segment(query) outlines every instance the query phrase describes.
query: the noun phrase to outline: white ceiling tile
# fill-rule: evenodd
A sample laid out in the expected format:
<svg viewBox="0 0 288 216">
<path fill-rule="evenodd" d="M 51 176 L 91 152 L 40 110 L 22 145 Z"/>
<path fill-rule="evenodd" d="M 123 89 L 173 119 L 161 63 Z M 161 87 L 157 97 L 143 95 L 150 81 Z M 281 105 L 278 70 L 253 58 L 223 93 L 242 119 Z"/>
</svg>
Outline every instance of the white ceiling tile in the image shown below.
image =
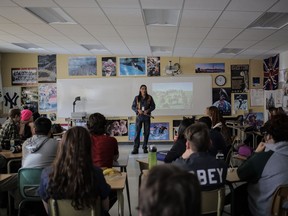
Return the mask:
<svg viewBox="0 0 288 216">
<path fill-rule="evenodd" d="M 188 57 L 192 57 L 194 53 L 196 50 L 196 48 L 175 48 L 173 54 L 174 56 L 178 56 L 182 57 L 180 56 L 184 57 L 186 56 Z"/>
<path fill-rule="evenodd" d="M 1 0 L 0 3 L 0 7 L 13 6 L 18 6 L 10 0 Z"/>
<path fill-rule="evenodd" d="M 35 35 L 19 35 L 18 37 L 22 39 L 31 43 L 37 44 L 38 43 L 46 43 L 48 42 L 47 39 L 44 38 L 34 34 Z"/>
<path fill-rule="evenodd" d="M 218 18 L 221 13 L 221 11 L 209 11 L 191 10 L 184 10 L 182 16 L 180 24 L 180 26 L 189 27 L 211 27 L 214 25 Z"/>
<path fill-rule="evenodd" d="M 156 0 L 158 1 L 152 0 L 140 0 L 141 4 L 143 9 L 181 9 L 182 7 L 183 0 Z"/>
<path fill-rule="evenodd" d="M 21 24 L 22 27 L 30 31 L 40 35 L 47 36 L 45 37 L 52 35 L 59 36 L 63 36 L 62 34 L 50 26 L 51 25 L 45 24 Z"/>
<path fill-rule="evenodd" d="M 270 12 L 288 12 L 288 1 L 286 0 L 280 0 L 279 2 L 272 7 L 269 11 Z"/>
<path fill-rule="evenodd" d="M 0 34 L 0 40 L 2 40 L 6 42 L 13 43 L 26 43 L 26 41 L 21 38 L 18 37 L 10 34 L 4 35 Z"/>
<path fill-rule="evenodd" d="M 184 38 L 197 39 L 201 38 L 201 39 L 205 38 L 210 30 L 210 28 L 193 28 L 183 27 L 179 27 L 179 29 L 178 33 L 177 38 Z"/>
<path fill-rule="evenodd" d="M 189 48 L 189 49 L 193 48 L 193 49 L 198 47 L 201 44 L 202 40 L 203 39 L 191 39 L 185 38 L 187 39 L 177 39 L 176 41 L 175 48 L 182 49 Z"/>
<path fill-rule="evenodd" d="M 218 48 L 198 48 L 196 52 L 196 53 L 207 54 L 215 54 L 221 50 Z"/>
<path fill-rule="evenodd" d="M 261 13 L 259 12 L 247 12 L 229 11 L 224 11 L 223 13 L 215 25 L 215 27 L 234 28 L 245 28 L 261 15 Z"/>
<path fill-rule="evenodd" d="M 129 50 L 131 51 L 133 55 L 146 56 L 147 54 L 152 55 L 151 51 L 150 46 L 128 46 Z"/>
<path fill-rule="evenodd" d="M 200 48 L 221 48 L 223 47 L 231 41 L 229 40 L 219 40 L 205 39 L 201 45 Z"/>
<path fill-rule="evenodd" d="M 250 47 L 250 49 L 254 49 L 256 50 L 258 49 L 263 50 L 263 46 L 264 47 L 268 50 L 276 48 L 282 44 L 284 43 L 281 41 L 270 41 L 264 40 L 262 41 L 261 41 L 258 43 Z"/>
<path fill-rule="evenodd" d="M 23 7 L 57 7 L 57 4 L 51 0 L 13 0 L 14 2 Z"/>
<path fill-rule="evenodd" d="M 171 38 L 165 38 L 165 40 L 163 40 L 163 37 L 151 37 L 150 40 L 150 45 L 153 46 L 168 46 L 170 47 L 174 45 L 175 39 Z"/>
<path fill-rule="evenodd" d="M 119 37 L 118 33 L 116 31 L 113 26 L 109 25 L 97 26 L 99 25 L 84 25 L 83 27 L 88 31 L 94 36 L 97 38 L 102 39 L 102 38 Z"/>
<path fill-rule="evenodd" d="M 205 53 L 201 53 L 195 52 L 197 53 L 194 53 L 193 57 L 196 58 L 211 58 L 215 55 L 213 54 Z"/>
<path fill-rule="evenodd" d="M 151 26 L 147 26 L 147 28 L 148 36 L 152 38 L 162 38 L 163 41 L 163 38 L 168 38 L 172 39 L 171 38 L 175 40 L 177 32 L 177 27 L 159 27 Z"/>
<path fill-rule="evenodd" d="M 184 8 L 187 9 L 205 10 L 222 10 L 226 7 L 230 0 L 186 0 L 185 3 Z"/>
<path fill-rule="evenodd" d="M 265 40 L 269 40 L 270 42 L 270 40 L 275 41 L 287 42 L 288 38 L 288 29 L 286 30 L 280 30 L 270 35 L 269 37 L 265 38 Z"/>
<path fill-rule="evenodd" d="M 235 57 L 235 55 L 227 54 L 222 54 L 218 53 L 220 54 L 216 54 L 212 57 L 215 58 L 225 58 L 230 59 Z"/>
<path fill-rule="evenodd" d="M 104 12 L 109 18 L 113 25 L 144 25 L 144 20 L 143 22 L 142 14 L 140 9 L 118 9 L 110 8 L 106 8 L 105 7 Z"/>
<path fill-rule="evenodd" d="M 268 30 L 252 29 L 247 29 L 245 30 L 239 35 L 234 39 L 239 40 L 258 40 L 258 41 L 263 39 L 267 37 L 272 34 L 272 33 L 276 31 L 274 30 Z"/>
<path fill-rule="evenodd" d="M 58 31 L 61 32 L 65 35 L 67 36 L 71 36 L 75 37 L 77 36 L 81 37 L 82 36 L 86 36 L 90 35 L 86 30 L 79 25 L 64 25 L 52 24 L 50 25 Z"/>
<path fill-rule="evenodd" d="M 18 35 L 23 35 L 21 34 L 27 35 L 32 34 L 34 33 L 30 31 L 26 29 L 25 29 L 20 26 L 16 24 L 1 24 L 0 26 L 0 30 L 7 32 L 11 34 Z"/>
<path fill-rule="evenodd" d="M 132 0 L 116 0 L 118 1 L 112 0 L 97 0 L 97 1 L 102 8 L 123 8 L 128 9 L 139 8 L 140 10 L 140 5 L 138 1 Z"/>
<path fill-rule="evenodd" d="M 89 7 L 87 8 L 93 7 L 97 7 L 97 8 L 99 7 L 96 2 L 95 0 L 54 0 L 56 3 L 62 7 Z"/>
<path fill-rule="evenodd" d="M 7 23 L 5 24 L 9 23 L 13 23 L 11 21 L 1 16 L 0 17 L 0 24 L 5 23 L 3 24 Z"/>
<path fill-rule="evenodd" d="M 226 9 L 226 10 L 241 11 L 261 11 L 263 12 L 269 9 L 277 0 L 232 0 Z"/>
<path fill-rule="evenodd" d="M 82 8 L 79 7 L 75 8 L 64 8 L 67 13 L 78 23 L 84 25 L 90 24 L 97 25 L 97 24 L 102 25 L 106 25 L 110 24 L 109 20 L 107 18 L 100 8 L 94 8 L 96 7 L 88 8 Z"/>
<path fill-rule="evenodd" d="M 244 29 L 227 28 L 212 28 L 208 35 L 207 35 L 206 39 L 232 39 L 240 33 Z"/>
<path fill-rule="evenodd" d="M 265 52 L 267 50 L 263 49 L 262 50 L 258 49 L 257 50 L 255 49 L 246 49 L 248 50 L 245 50 L 239 54 L 242 55 L 259 55 Z"/>
<path fill-rule="evenodd" d="M 116 29 L 122 38 L 128 39 L 133 39 L 133 38 L 137 39 L 139 38 L 140 42 L 144 37 L 147 41 L 147 35 L 146 30 L 144 26 L 115 26 Z"/>
</svg>

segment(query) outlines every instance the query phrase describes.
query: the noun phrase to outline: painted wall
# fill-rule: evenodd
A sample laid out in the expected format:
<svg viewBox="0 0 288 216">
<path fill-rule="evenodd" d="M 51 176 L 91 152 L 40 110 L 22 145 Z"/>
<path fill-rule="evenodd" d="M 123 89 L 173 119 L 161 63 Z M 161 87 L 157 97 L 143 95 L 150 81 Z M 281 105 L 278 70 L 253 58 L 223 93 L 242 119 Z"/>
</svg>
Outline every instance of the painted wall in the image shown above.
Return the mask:
<svg viewBox="0 0 288 216">
<path fill-rule="evenodd" d="M 249 64 L 249 88 L 252 88 L 252 77 L 260 77 L 260 84 L 263 83 L 262 60 L 228 59 L 221 59 L 195 58 L 191 58 L 161 57 L 161 75 L 165 76 L 164 68 L 171 60 L 173 64 L 178 62 L 181 66 L 182 73 L 186 75 L 196 75 L 195 70 L 195 64 L 200 63 L 225 63 L 225 74 L 227 81 L 224 87 L 231 87 L 231 83 L 230 66 L 233 64 Z M 11 68 L 18 68 L 37 67 L 38 55 L 36 54 L 2 54 L 2 58 L 1 71 L 2 75 L 3 87 L 11 87 Z M 85 78 L 80 76 L 74 77 L 70 77 L 68 74 L 68 58 L 73 55 L 57 55 L 57 79 L 78 79 Z M 170 117 L 166 116 L 156 117 L 152 122 L 169 122 L 170 126 L 170 140 L 172 140 L 172 121 L 178 119 L 182 119 L 183 116 Z M 97 56 L 97 76 L 92 77 L 96 79 L 102 76 L 101 67 L 101 60 L 102 56 Z M 249 109 L 254 111 L 263 112 L 263 107 L 249 107 Z M 212 78 L 212 87 L 217 87 L 214 81 L 215 77 L 220 74 L 216 73 L 215 74 L 211 74 Z M 129 139 L 126 137 L 116 137 L 120 141 L 126 141 Z M 64 119 L 58 119 L 57 122 L 64 122 Z M 128 121 L 135 122 L 135 117 Z M 249 94 L 248 95 L 248 101 L 250 101 Z M 235 115 L 243 113 L 239 113 L 241 112 L 233 114 Z M 233 97 L 232 95 L 232 106 L 233 104 Z M 257 89 L 262 87 L 261 84 Z M 135 95 L 139 93 L 136 91 Z M 4 106 L 2 105 L 0 109 Z M 287 54 L 288 57 L 288 51 Z M 204 109 L 203 112 L 204 115 Z"/>
</svg>

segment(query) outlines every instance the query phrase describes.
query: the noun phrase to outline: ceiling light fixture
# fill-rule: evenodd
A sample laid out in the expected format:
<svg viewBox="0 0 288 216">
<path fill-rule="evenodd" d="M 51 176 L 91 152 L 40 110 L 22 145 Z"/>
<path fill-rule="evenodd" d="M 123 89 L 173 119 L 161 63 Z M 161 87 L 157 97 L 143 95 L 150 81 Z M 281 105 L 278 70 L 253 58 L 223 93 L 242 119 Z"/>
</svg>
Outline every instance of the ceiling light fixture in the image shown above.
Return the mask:
<svg viewBox="0 0 288 216">
<path fill-rule="evenodd" d="M 248 28 L 265 29 L 280 29 L 287 25 L 288 23 L 288 13 L 269 12 L 267 12 L 265 13 L 255 21 L 248 26 Z"/>
<path fill-rule="evenodd" d="M 33 14 L 47 23 L 52 24 L 77 24 L 73 19 L 60 8 L 41 7 L 27 7 L 26 10 L 27 10 Z"/>
<path fill-rule="evenodd" d="M 159 26 L 177 26 L 179 22 L 179 20 L 180 10 L 164 9 L 143 9 L 144 13 L 146 25 Z"/>
<path fill-rule="evenodd" d="M 11 43 L 22 48 L 27 49 L 33 51 L 43 51 L 46 50 L 41 47 L 32 43 Z"/>
</svg>

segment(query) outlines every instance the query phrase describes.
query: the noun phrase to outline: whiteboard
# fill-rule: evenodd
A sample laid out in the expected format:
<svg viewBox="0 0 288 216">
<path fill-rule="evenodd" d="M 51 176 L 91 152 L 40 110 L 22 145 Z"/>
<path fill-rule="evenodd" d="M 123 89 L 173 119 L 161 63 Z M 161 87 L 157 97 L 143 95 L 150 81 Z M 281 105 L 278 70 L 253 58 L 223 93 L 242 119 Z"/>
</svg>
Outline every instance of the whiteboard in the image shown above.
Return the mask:
<svg viewBox="0 0 288 216">
<path fill-rule="evenodd" d="M 108 117 L 127 117 L 136 115 L 131 108 L 134 97 L 139 94 L 139 87 L 143 84 L 147 85 L 148 93 L 154 98 L 156 105 L 156 109 L 151 113 L 155 116 L 170 116 L 199 115 L 203 114 L 206 107 L 211 106 L 212 102 L 212 80 L 211 76 L 186 76 L 164 77 L 124 77 L 118 78 L 114 77 L 104 78 L 65 79 L 57 79 L 57 114 L 59 118 L 70 117 L 73 110 L 73 102 L 77 96 L 81 96 L 81 101 L 76 101 L 75 112 L 86 112 L 89 114 L 99 112 Z"/>
</svg>

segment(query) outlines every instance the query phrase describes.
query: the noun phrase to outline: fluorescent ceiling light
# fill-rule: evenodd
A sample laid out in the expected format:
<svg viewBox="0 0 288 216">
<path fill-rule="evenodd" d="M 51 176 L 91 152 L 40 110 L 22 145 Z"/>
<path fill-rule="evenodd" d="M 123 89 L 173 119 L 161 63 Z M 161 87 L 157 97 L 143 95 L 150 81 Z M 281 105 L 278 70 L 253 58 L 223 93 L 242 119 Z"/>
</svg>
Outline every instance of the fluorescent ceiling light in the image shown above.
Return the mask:
<svg viewBox="0 0 288 216">
<path fill-rule="evenodd" d="M 259 18 L 247 27 L 249 28 L 266 29 L 280 29 L 288 24 L 288 13 L 268 12 L 266 12 Z"/>
<path fill-rule="evenodd" d="M 179 22 L 179 20 L 180 10 L 164 9 L 144 9 L 144 13 L 146 24 L 147 25 L 166 26 L 177 26 Z"/>
<path fill-rule="evenodd" d="M 59 8 L 40 7 L 27 7 L 26 9 L 47 23 L 52 24 L 77 24 L 72 18 L 61 9 Z"/>
<path fill-rule="evenodd" d="M 80 45 L 90 51 L 107 51 L 107 50 L 103 45 L 89 44 L 82 44 L 84 45 Z"/>
<path fill-rule="evenodd" d="M 222 54 L 235 55 L 241 52 L 243 49 L 239 48 L 225 48 L 221 49 L 218 53 L 218 54 Z"/>
<path fill-rule="evenodd" d="M 153 53 L 157 52 L 158 53 L 171 53 L 172 51 L 172 47 L 158 46 L 151 46 L 151 49 Z"/>
<path fill-rule="evenodd" d="M 22 48 L 34 51 L 42 51 L 45 50 L 41 47 L 37 45 L 30 43 L 11 43 Z"/>
</svg>

